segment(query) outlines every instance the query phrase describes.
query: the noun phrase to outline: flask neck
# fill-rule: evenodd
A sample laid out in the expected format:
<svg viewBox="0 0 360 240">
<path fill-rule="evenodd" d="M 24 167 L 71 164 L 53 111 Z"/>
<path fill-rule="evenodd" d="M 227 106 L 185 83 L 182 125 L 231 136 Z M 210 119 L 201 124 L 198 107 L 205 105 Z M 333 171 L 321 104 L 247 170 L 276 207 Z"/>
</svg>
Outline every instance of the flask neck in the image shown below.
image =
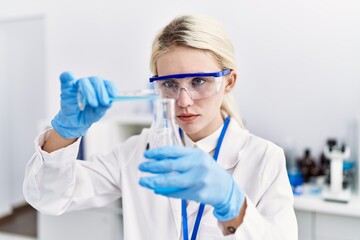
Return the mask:
<svg viewBox="0 0 360 240">
<path fill-rule="evenodd" d="M 158 99 L 154 100 L 155 112 L 153 116 L 153 124 L 154 122 L 156 128 L 170 128 L 175 127 L 175 103 L 174 99 L 162 98 L 163 99 Z"/>
</svg>

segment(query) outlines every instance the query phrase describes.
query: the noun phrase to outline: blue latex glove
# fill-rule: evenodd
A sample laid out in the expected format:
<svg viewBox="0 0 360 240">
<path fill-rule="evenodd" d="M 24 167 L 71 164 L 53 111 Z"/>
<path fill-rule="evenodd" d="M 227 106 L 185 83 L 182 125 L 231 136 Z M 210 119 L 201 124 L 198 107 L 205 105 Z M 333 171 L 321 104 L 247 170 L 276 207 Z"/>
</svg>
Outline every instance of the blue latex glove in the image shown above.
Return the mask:
<svg viewBox="0 0 360 240">
<path fill-rule="evenodd" d="M 82 78 L 76 81 L 72 74 L 68 72 L 65 72 L 60 75 L 61 89 L 61 108 L 58 114 L 54 118 L 51 123 L 54 129 L 63 137 L 69 139 L 84 136 L 92 124 L 102 118 L 111 105 L 110 97 L 116 97 L 116 89 L 112 82 L 101 79 L 102 78 L 94 77 Z M 80 90 L 83 96 L 86 100 L 87 104 L 84 110 L 80 111 L 77 100 L 78 90 Z"/>
<path fill-rule="evenodd" d="M 140 178 L 139 184 L 152 190 L 156 193 L 169 197 L 185 199 L 212 205 L 214 208 L 214 215 L 220 222 L 228 221 L 237 217 L 243 204 L 245 197 L 244 193 L 238 188 L 231 175 L 218 165 L 210 155 L 197 148 L 190 148 L 174 146 L 168 146 L 155 149 L 146 150 L 144 156 L 155 161 L 146 161 L 138 166 L 141 171 L 152 173 L 156 175 Z"/>
</svg>

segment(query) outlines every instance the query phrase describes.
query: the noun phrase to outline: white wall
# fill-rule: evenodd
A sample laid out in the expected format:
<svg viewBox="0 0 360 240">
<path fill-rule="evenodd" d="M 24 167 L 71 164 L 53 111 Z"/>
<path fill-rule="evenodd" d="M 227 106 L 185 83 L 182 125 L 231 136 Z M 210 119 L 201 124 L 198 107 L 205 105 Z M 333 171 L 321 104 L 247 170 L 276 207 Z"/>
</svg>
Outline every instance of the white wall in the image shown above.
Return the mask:
<svg viewBox="0 0 360 240">
<path fill-rule="evenodd" d="M 11 144 L 10 148 L 11 154 L 10 164 L 12 168 L 11 170 L 12 192 L 12 202 L 19 205 L 25 201 L 22 192 L 22 184 L 24 176 L 24 169 L 29 159 L 32 155 L 34 151 L 34 146 L 33 142 L 34 138 L 38 133 L 38 123 L 45 115 L 45 78 L 45 65 L 44 24 L 43 18 L 40 16 L 35 18 L 23 19 L 9 23 L 9 31 L 11 42 L 10 46 L 11 52 L 10 60 L 11 66 L 10 71 L 11 75 L 9 79 L 10 83 L 11 95 L 10 99 L 11 113 Z"/>
<path fill-rule="evenodd" d="M 3 136 L 10 136 L 10 130 L 9 128 L 10 124 L 9 111 L 6 99 L 9 99 L 8 88 L 9 90 L 9 84 L 7 80 L 5 80 L 9 77 L 8 44 L 8 38 L 6 32 L 4 28 L 0 27 L 0 71 L 1 81 L 0 94 L 1 98 L 0 105 L 0 109 L 2 112 L 0 119 L 0 132 L 2 137 L 0 137 L 0 202 L 0 216 L 8 214 L 11 210 L 10 193 L 9 168 L 8 159 L 10 158 L 10 154 L 8 150 L 10 146 L 10 144 L 7 137 Z"/>
<path fill-rule="evenodd" d="M 360 1 L 316 1 L 284 1 L 280 4 L 274 4 L 273 0 L 261 6 L 251 8 L 243 12 L 246 23 L 242 25 L 238 32 L 238 53 L 241 80 L 239 94 L 239 101 L 242 114 L 247 122 L 247 126 L 256 133 L 284 145 L 288 138 L 292 138 L 298 152 L 307 146 L 319 153 L 327 137 L 336 137 L 340 140 L 344 139 L 354 146 L 354 122 L 356 115 L 360 113 L 360 45 Z"/>
<path fill-rule="evenodd" d="M 22 192 L 22 184 L 24 176 L 24 170 L 27 163 L 34 151 L 33 140 L 38 133 L 38 122 L 45 117 L 45 82 L 44 77 L 45 69 L 44 22 L 42 16 L 33 16 L 27 17 L 23 16 L 18 18 L 14 17 L 10 19 L 1 18 L 0 23 L 0 48 L 2 51 L 0 63 L 3 63 L 0 71 L 1 77 L 1 113 L 4 124 L 1 124 L 1 134 L 0 138 L 1 150 L 1 159 L 0 164 L 1 174 L 1 194 L 0 200 L 4 197 L 6 201 L 0 201 L 0 210 L 2 206 L 8 209 L 14 206 L 20 205 L 25 202 Z"/>
<path fill-rule="evenodd" d="M 22 184 L 25 165 L 33 151 L 33 139 L 37 132 L 37 117 L 41 118 L 45 117 L 44 101 L 45 91 L 44 85 L 45 64 L 44 59 L 45 55 L 43 15 L 46 9 L 47 0 L 0 0 L 0 80 L 1 86 L 0 90 L 1 100 L 0 107 L 1 113 L 0 160 L 0 217 L 9 213 L 13 207 L 23 203 L 24 199 L 22 193 Z"/>
<path fill-rule="evenodd" d="M 0 0 L 0 19 L 7 19 L 12 18 L 27 17 L 31 15 L 43 14 L 45 11 L 47 7 L 48 1 L 46 0 Z"/>
<path fill-rule="evenodd" d="M 239 72 L 239 79 L 237 97 L 241 113 L 249 129 L 255 133 L 283 145 L 291 139 L 299 155 L 304 147 L 311 147 L 318 155 L 327 137 L 335 137 L 346 140 L 353 146 L 352 126 L 355 115 L 359 114 L 360 96 L 360 46 L 360 2 L 355 0 L 340 1 L 328 0 L 287 1 L 283 0 L 273 1 L 167 1 L 163 0 L 145 1 L 76 1 L 65 0 L 53 2 L 48 12 L 48 105 L 49 117 L 57 113 L 59 86 L 57 78 L 63 70 L 71 70 L 79 76 L 97 74 L 116 81 L 120 89 L 133 89 L 143 87 L 149 74 L 148 62 L 151 42 L 156 32 L 175 16 L 188 13 L 196 13 L 207 14 L 219 19 L 225 25 L 233 40 L 236 49 Z M 111 114 L 119 114 L 126 111 L 126 103 L 112 110 Z"/>
</svg>

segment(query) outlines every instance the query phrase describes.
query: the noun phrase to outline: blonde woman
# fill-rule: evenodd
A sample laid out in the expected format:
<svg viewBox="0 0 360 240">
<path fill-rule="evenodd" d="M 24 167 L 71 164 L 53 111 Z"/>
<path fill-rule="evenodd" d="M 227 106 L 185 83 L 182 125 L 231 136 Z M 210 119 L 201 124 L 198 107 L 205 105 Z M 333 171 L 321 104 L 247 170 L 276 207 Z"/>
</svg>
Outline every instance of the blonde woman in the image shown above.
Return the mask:
<svg viewBox="0 0 360 240">
<path fill-rule="evenodd" d="M 124 239 L 207 239 L 243 239 L 290 240 L 297 239 L 297 226 L 293 206 L 293 197 L 286 170 L 284 154 L 281 148 L 270 142 L 253 135 L 244 129 L 231 97 L 237 78 L 233 47 L 222 26 L 214 20 L 196 16 L 183 16 L 175 19 L 162 29 L 153 42 L 151 60 L 151 70 L 154 76 L 150 80 L 165 97 L 175 99 L 175 113 L 185 147 L 169 146 L 146 150 L 149 129 L 144 129 L 140 135 L 134 136 L 118 146 L 109 154 L 94 157 L 86 161 L 76 161 L 80 138 L 85 134 L 92 124 L 100 119 L 111 105 L 110 97 L 116 96 L 116 92 L 112 83 L 97 77 L 82 78 L 77 80 L 69 73 L 64 73 L 60 76 L 61 86 L 61 109 L 52 121 L 53 128 L 40 135 L 36 140 L 36 152 L 27 166 L 24 184 L 24 193 L 28 202 L 42 213 L 58 215 L 72 210 L 103 206 L 118 198 L 122 198 L 124 227 Z M 78 87 L 82 90 L 88 103 L 83 112 L 79 110 L 76 101 Z M 139 178 L 139 171 L 152 173 L 151 176 Z M 144 156 L 152 161 L 143 162 Z"/>
</svg>

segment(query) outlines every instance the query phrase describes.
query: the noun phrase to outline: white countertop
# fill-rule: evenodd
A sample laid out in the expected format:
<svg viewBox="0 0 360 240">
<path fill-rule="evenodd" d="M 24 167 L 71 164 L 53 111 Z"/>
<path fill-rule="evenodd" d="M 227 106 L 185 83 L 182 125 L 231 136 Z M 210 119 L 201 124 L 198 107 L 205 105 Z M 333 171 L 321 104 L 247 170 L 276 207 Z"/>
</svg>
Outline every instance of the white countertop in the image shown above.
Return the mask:
<svg viewBox="0 0 360 240">
<path fill-rule="evenodd" d="M 360 196 L 352 196 L 349 202 L 345 203 L 329 202 L 322 199 L 320 195 L 313 196 L 311 195 L 302 195 L 298 196 L 294 196 L 294 209 L 296 210 L 314 212 L 338 215 L 354 217 L 360 217 Z"/>
</svg>

